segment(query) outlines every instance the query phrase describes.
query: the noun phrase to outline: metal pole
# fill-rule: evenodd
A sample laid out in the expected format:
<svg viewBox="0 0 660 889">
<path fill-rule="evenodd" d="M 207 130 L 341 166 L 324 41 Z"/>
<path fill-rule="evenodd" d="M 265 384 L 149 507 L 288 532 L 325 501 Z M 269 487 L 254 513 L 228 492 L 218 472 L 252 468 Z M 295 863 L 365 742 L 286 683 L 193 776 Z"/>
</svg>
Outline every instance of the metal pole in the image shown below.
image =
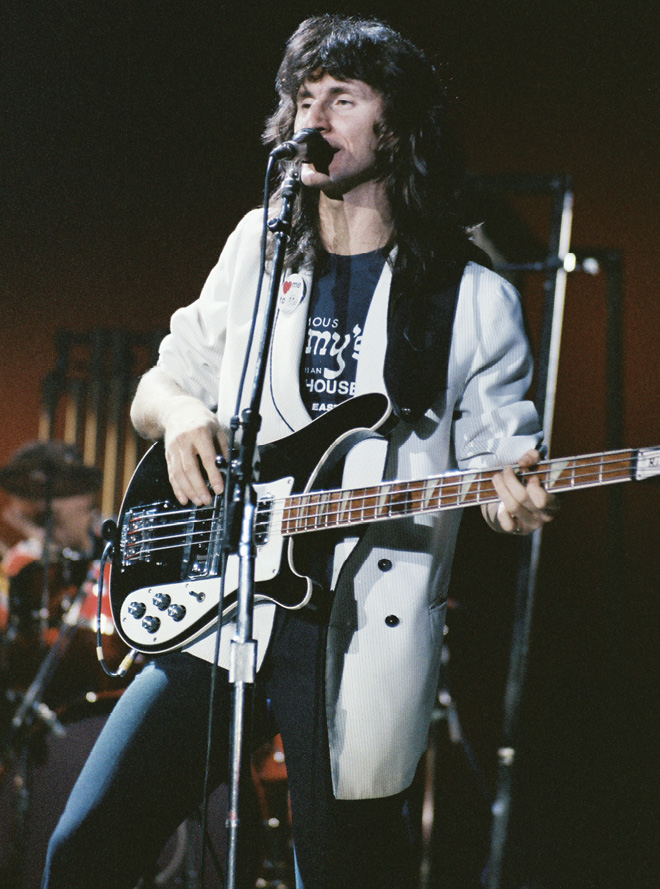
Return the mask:
<svg viewBox="0 0 660 889">
<path fill-rule="evenodd" d="M 502 743 L 498 751 L 498 768 L 497 789 L 492 811 L 491 847 L 487 883 L 487 889 L 500 889 L 504 886 L 507 846 L 509 831 L 520 708 L 524 686 L 535 593 L 543 532 L 539 529 L 523 541 L 518 574 L 512 638 L 504 706 Z M 549 247 L 548 266 L 551 270 L 547 277 L 543 325 L 538 363 L 539 367 L 536 404 L 542 418 L 546 444 L 550 444 L 554 414 L 567 276 L 564 266 L 564 260 L 569 249 L 572 220 L 573 197 L 569 177 L 563 177 L 555 181 L 555 199 L 553 207 L 553 222 Z"/>
<path fill-rule="evenodd" d="M 227 874 L 226 887 L 232 889 L 240 885 L 239 858 L 238 847 L 241 809 L 240 792 L 249 770 L 249 754 L 251 747 L 251 713 L 257 661 L 256 644 L 252 637 L 253 619 L 254 570 L 256 554 L 254 539 L 254 521 L 256 513 L 256 497 L 253 488 L 249 488 L 249 499 L 244 508 L 239 548 L 241 583 L 243 594 L 238 600 L 238 610 L 235 637 L 231 641 L 229 682 L 233 684 L 233 717 L 230 742 L 230 790 L 227 820 L 228 836 Z"/>
</svg>

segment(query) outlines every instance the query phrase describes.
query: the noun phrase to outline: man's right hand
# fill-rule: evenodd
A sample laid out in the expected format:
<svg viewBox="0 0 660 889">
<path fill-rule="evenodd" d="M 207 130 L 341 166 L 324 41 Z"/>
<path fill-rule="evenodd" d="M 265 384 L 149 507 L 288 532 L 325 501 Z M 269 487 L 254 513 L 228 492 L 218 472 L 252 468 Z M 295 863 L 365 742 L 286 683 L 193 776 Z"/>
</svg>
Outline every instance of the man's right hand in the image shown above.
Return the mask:
<svg viewBox="0 0 660 889">
<path fill-rule="evenodd" d="M 200 460 L 212 489 L 217 494 L 221 494 L 225 488 L 223 478 L 217 466 L 216 459 L 220 452 L 227 458 L 228 450 L 227 439 L 215 416 L 200 402 L 190 398 L 190 403 L 179 403 L 171 413 L 165 428 L 164 443 L 170 483 L 179 502 L 184 506 L 190 501 L 197 505 L 208 505 L 213 501 L 200 467 Z"/>
<path fill-rule="evenodd" d="M 131 418 L 135 427 L 140 434 L 152 439 L 164 438 L 169 477 L 175 495 L 182 506 L 191 501 L 197 505 L 209 505 L 213 500 L 202 472 L 203 466 L 214 494 L 222 494 L 225 483 L 215 461 L 220 452 L 226 458 L 228 454 L 228 443 L 226 435 L 213 412 L 200 400 L 185 391 L 157 365 L 145 374 L 139 383 L 131 409 Z"/>
</svg>

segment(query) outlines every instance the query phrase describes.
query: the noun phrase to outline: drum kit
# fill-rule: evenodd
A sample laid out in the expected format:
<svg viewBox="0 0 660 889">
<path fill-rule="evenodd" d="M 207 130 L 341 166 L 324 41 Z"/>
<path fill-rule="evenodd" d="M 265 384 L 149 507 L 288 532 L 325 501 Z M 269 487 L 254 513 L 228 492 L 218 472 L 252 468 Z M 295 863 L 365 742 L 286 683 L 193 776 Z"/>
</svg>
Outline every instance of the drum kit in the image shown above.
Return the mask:
<svg viewBox="0 0 660 889">
<path fill-rule="evenodd" d="M 96 621 L 99 586 L 100 551 L 91 528 L 93 516 L 91 506 L 78 510 L 86 525 L 81 536 L 90 543 L 83 553 L 78 545 L 66 546 L 58 526 L 57 507 L 92 494 L 101 484 L 100 470 L 84 465 L 76 447 L 55 442 L 37 442 L 24 446 L 0 472 L 0 487 L 14 498 L 13 523 L 20 531 L 33 530 L 32 536 L 13 547 L 5 556 L 0 577 L 0 883 L 13 888 L 38 886 L 49 831 L 55 826 L 58 811 L 52 802 L 69 782 L 62 755 L 77 774 L 111 707 L 122 693 L 122 683 L 105 676 L 96 655 Z M 127 649 L 114 631 L 109 607 L 103 607 L 101 621 L 104 654 L 108 662 L 118 664 Z M 52 778 L 53 762 L 59 763 L 56 781 L 45 789 L 41 775 L 47 764 Z"/>
</svg>

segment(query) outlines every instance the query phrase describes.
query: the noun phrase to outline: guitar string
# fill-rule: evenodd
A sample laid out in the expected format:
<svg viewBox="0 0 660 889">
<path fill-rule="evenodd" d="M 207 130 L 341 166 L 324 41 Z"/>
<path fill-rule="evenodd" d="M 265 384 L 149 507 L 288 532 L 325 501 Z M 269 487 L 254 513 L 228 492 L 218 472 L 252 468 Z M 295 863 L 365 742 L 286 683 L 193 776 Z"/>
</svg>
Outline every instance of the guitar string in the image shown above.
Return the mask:
<svg viewBox="0 0 660 889">
<path fill-rule="evenodd" d="M 470 487 L 478 487 L 477 496 L 482 494 L 481 486 L 491 481 L 492 475 L 500 470 L 479 470 L 477 475 L 469 472 L 459 473 L 447 473 L 423 479 L 405 481 L 395 480 L 364 488 L 352 489 L 348 497 L 340 498 L 344 502 L 378 496 L 387 489 L 398 494 L 417 494 L 432 482 L 436 483 L 431 495 L 434 499 L 439 491 L 448 488 L 463 487 L 466 481 L 470 483 Z M 165 509 L 160 512 L 155 510 L 153 505 L 145 508 L 143 512 L 128 522 L 147 521 L 163 516 L 174 517 L 182 516 L 180 520 L 170 523 L 169 527 L 189 525 L 192 512 L 198 513 L 192 522 L 209 522 L 220 516 L 215 514 L 216 504 L 206 506 Z M 622 462 L 620 458 L 609 462 L 585 463 L 562 467 L 562 475 L 568 472 L 573 480 L 564 487 L 571 488 L 577 481 L 583 484 L 590 475 L 589 470 L 593 467 L 598 467 L 597 479 L 605 474 L 617 471 L 606 469 L 604 474 L 600 469 Z M 274 505 L 289 502 L 289 509 L 305 508 L 309 507 L 303 501 L 310 498 L 331 498 L 325 502 L 332 502 L 333 495 L 341 494 L 343 489 L 330 489 L 322 491 L 301 492 L 289 495 L 283 500 L 273 501 Z M 521 480 L 527 480 L 535 476 L 542 477 L 549 473 L 546 463 L 543 470 L 518 473 Z M 555 490 L 561 479 L 559 477 L 551 489 Z M 290 502 L 300 500 L 300 506 Z M 563 463 L 563 460 L 555 460 L 555 464 Z M 209 513 L 200 517 L 199 512 Z"/>
<path fill-rule="evenodd" d="M 437 481 L 435 489 L 460 486 L 467 480 L 471 485 L 484 483 L 490 481 L 493 475 L 502 469 L 487 469 L 474 471 L 452 471 L 424 479 L 402 480 L 392 480 L 368 487 L 368 489 L 384 489 L 395 485 L 403 487 L 418 485 L 426 487 L 430 482 Z M 175 509 L 168 508 L 159 513 L 154 509 L 161 504 L 157 503 L 142 508 L 141 517 L 150 518 L 166 515 L 172 517 L 183 516 L 181 523 L 186 523 L 192 510 L 209 511 L 210 516 L 200 521 L 211 521 L 217 508 L 215 504 L 196 507 L 179 507 Z M 610 452 L 602 456 L 619 455 L 616 460 L 601 460 L 589 463 L 583 462 L 571 466 L 564 465 L 561 471 L 562 475 L 567 472 L 572 473 L 597 467 L 604 467 L 619 463 L 633 452 L 629 451 Z M 552 467 L 566 462 L 563 458 L 543 463 L 540 469 L 519 472 L 518 476 L 523 482 L 533 477 L 542 477 L 551 472 Z M 330 489 L 323 491 L 300 492 L 290 495 L 285 499 L 291 499 L 315 496 L 320 497 L 337 493 L 341 493 L 342 489 Z M 355 496 L 362 497 L 366 488 L 352 489 Z M 584 458 L 567 458 L 565 460 L 588 459 L 593 455 L 588 455 Z M 169 501 L 162 501 L 163 505 L 168 506 Z M 581 480 L 583 476 L 577 476 Z"/>
<path fill-rule="evenodd" d="M 339 510 L 331 509 L 327 516 L 351 511 L 353 507 L 349 504 L 359 501 L 361 510 L 376 508 L 364 505 L 363 500 L 377 498 L 388 486 L 398 499 L 392 504 L 396 510 L 392 517 L 398 516 L 400 510 L 415 503 L 419 495 L 430 482 L 435 481 L 433 477 L 427 480 L 398 481 L 360 489 L 354 489 L 350 497 L 338 498 L 334 495 L 341 493 L 340 489 L 335 489 L 290 495 L 282 500 L 274 501 L 266 517 L 255 520 L 255 528 L 268 526 L 273 516 L 289 512 L 316 510 L 321 507 L 340 506 Z M 214 519 L 214 506 L 205 506 L 158 513 L 145 514 L 150 521 L 161 516 L 181 515 L 186 517 L 171 523 L 148 524 L 146 530 L 172 530 L 181 527 L 190 528 L 191 524 L 207 524 Z M 480 498 L 484 493 L 481 489 L 482 484 L 489 482 L 489 477 L 472 478 L 470 487 L 477 490 L 470 490 L 454 503 L 452 498 L 451 507 L 470 505 L 470 496 Z M 447 479 L 440 477 L 429 498 L 429 505 L 442 497 L 442 489 L 462 487 L 456 477 Z M 590 473 L 582 473 L 574 478 L 584 486 L 586 480 L 591 480 Z M 428 506 L 428 512 L 450 507 L 448 503 Z M 593 475 L 593 480 L 597 481 L 615 470 Z M 493 493 L 493 497 L 485 497 L 477 502 L 491 502 L 498 497 Z M 128 534 L 138 534 L 145 528 L 128 529 Z M 210 515 L 201 517 L 193 514 L 202 510 Z M 187 536 L 205 532 L 191 530 Z M 562 490 L 572 487 L 574 483 L 568 483 Z M 145 520 L 141 517 L 130 521 L 137 522 Z M 526 478 L 539 473 L 525 473 Z M 394 485 L 400 488 L 393 491 Z M 409 497 L 403 500 L 401 495 Z M 580 469 L 589 468 L 582 465 Z M 553 489 L 558 487 L 556 482 Z"/>
<path fill-rule="evenodd" d="M 349 526 L 382 519 L 403 517 L 410 506 L 419 504 L 419 497 L 432 481 L 437 481 L 429 497 L 429 507 L 417 511 L 431 513 L 450 508 L 496 501 L 498 495 L 483 497 L 482 485 L 488 483 L 496 470 L 480 470 L 477 477 L 469 478 L 469 474 L 445 474 L 425 480 L 395 481 L 353 491 L 349 497 L 338 497 L 340 489 L 295 494 L 273 502 L 267 516 L 255 520 L 255 532 L 268 526 L 274 518 L 295 526 L 293 530 L 288 529 L 282 536 L 288 536 L 299 531 L 324 530 L 318 521 L 333 519 L 344 514 L 349 515 L 342 524 Z M 127 541 L 124 552 L 142 549 L 146 546 L 150 555 L 168 549 L 180 549 L 190 544 L 202 545 L 213 540 L 212 528 L 190 528 L 195 525 L 210 524 L 217 518 L 214 505 L 173 510 L 153 511 L 128 521 L 135 527 L 127 529 L 127 534 L 138 538 Z M 589 464 L 581 463 L 565 466 L 561 473 L 571 475 L 572 481 L 558 490 L 568 490 L 577 482 L 583 487 L 588 482 L 606 484 L 610 475 L 617 481 L 616 473 L 622 471 L 621 467 L 606 468 L 625 459 L 622 454 L 631 455 L 630 451 L 618 452 L 619 458 Z M 384 491 L 397 497 L 388 512 L 378 514 L 378 504 L 366 505 L 364 500 L 376 500 Z M 561 464 L 564 460 L 555 460 L 545 464 L 542 470 L 519 473 L 522 479 L 547 475 L 553 465 Z M 183 516 L 178 521 L 165 522 L 139 527 L 140 522 L 151 522 L 161 516 Z M 451 503 L 442 503 L 443 489 L 458 488 L 457 494 L 452 493 Z M 470 490 L 459 500 L 460 487 L 470 480 Z M 173 531 L 178 528 L 186 528 L 185 534 L 162 535 L 162 531 Z M 169 540 L 177 540 L 173 546 L 161 546 Z M 200 510 L 209 514 L 201 517 L 197 515 Z M 552 488 L 557 490 L 561 476 Z M 593 467 L 598 467 L 598 472 L 588 472 Z M 357 511 L 360 515 L 350 516 L 351 511 Z M 148 536 L 155 532 L 157 537 L 144 536 L 145 530 Z M 479 499 L 470 501 L 471 496 Z"/>
</svg>

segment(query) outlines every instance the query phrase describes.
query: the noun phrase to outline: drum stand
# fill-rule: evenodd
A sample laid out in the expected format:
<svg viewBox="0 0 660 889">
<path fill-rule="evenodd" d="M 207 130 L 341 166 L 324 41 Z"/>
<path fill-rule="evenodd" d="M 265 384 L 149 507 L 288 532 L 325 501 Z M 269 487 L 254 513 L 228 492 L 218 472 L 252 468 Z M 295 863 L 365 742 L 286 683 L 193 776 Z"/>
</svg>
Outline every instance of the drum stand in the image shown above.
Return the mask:
<svg viewBox="0 0 660 889">
<path fill-rule="evenodd" d="M 84 584 L 78 591 L 63 619 L 57 639 L 46 655 L 16 710 L 3 743 L 1 760 L 3 767 L 9 759 L 16 766 L 13 781 L 13 825 L 12 842 L 7 889 L 21 889 L 20 879 L 27 850 L 25 840 L 30 801 L 29 791 L 30 749 L 34 739 L 28 733 L 35 723 L 40 723 L 49 731 L 60 737 L 65 734 L 65 730 L 55 714 L 42 699 L 52 677 L 65 654 L 78 627 L 78 618 L 87 593 Z M 49 602 L 47 572 L 47 564 L 44 563 L 44 583 L 46 602 Z M 41 632 L 41 646 L 45 648 L 45 630 Z M 43 628 L 43 600 L 40 616 Z"/>
</svg>

